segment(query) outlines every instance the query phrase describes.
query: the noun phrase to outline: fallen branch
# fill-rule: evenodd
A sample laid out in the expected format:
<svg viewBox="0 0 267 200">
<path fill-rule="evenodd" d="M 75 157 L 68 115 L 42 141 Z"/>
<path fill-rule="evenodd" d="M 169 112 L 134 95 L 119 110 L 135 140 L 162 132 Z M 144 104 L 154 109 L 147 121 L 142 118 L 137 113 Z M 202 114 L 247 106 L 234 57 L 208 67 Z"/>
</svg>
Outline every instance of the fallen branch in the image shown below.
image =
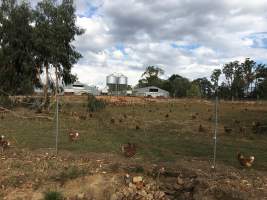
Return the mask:
<svg viewBox="0 0 267 200">
<path fill-rule="evenodd" d="M 23 119 L 36 119 L 36 118 L 40 119 L 44 119 L 51 120 L 52 122 L 53 118 L 52 117 L 44 116 L 39 116 L 41 115 L 30 117 L 28 117 L 22 116 L 13 111 L 3 107 L 0 107 L 0 111 L 8 112 L 12 114 L 13 116 Z"/>
</svg>

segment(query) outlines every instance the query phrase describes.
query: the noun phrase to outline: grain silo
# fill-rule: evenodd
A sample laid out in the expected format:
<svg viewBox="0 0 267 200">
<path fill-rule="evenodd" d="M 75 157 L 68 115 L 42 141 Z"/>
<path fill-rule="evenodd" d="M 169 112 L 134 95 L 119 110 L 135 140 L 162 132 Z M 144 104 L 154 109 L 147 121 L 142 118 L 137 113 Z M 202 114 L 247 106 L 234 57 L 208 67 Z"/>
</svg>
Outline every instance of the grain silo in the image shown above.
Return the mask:
<svg viewBox="0 0 267 200">
<path fill-rule="evenodd" d="M 125 95 L 127 90 L 128 83 L 128 79 L 125 75 L 121 74 L 118 74 L 114 73 L 109 75 L 106 77 L 106 82 L 109 89 L 109 93 L 112 95 Z"/>
</svg>

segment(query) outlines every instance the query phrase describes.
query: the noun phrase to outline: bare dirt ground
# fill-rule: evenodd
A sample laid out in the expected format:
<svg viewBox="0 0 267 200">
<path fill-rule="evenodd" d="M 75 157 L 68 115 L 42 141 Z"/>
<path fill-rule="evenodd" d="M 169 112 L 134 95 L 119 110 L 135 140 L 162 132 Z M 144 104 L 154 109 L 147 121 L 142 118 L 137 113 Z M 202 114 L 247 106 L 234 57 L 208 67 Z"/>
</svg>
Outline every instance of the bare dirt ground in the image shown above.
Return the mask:
<svg viewBox="0 0 267 200">
<path fill-rule="evenodd" d="M 138 157 L 130 159 L 119 155 L 107 154 L 74 154 L 66 151 L 60 153 L 57 157 L 53 156 L 53 152 L 49 149 L 32 152 L 25 150 L 14 150 L 6 152 L 1 158 L 0 175 L 0 182 L 1 186 L 0 195 L 0 199 L 10 200 L 25 199 L 42 200 L 44 192 L 51 190 L 61 192 L 66 199 L 93 199 L 100 200 L 110 199 L 114 200 L 127 199 L 201 199 L 267 199 L 267 176 L 266 172 L 250 169 L 236 168 L 218 164 L 216 170 L 212 170 L 210 163 L 196 158 L 181 159 L 175 163 L 157 163 L 157 164 L 141 162 Z M 130 178 L 140 176 L 143 178 L 142 185 L 135 185 Z M 130 177 L 128 181 L 125 179 L 126 173 Z"/>
</svg>

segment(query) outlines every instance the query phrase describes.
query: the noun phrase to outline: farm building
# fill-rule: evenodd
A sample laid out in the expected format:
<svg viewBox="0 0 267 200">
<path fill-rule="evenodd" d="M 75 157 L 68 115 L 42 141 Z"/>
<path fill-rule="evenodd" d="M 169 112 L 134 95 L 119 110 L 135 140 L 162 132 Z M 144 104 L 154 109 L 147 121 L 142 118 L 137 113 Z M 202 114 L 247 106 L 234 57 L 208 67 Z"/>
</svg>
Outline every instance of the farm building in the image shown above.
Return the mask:
<svg viewBox="0 0 267 200">
<path fill-rule="evenodd" d="M 133 94 L 136 96 L 153 97 L 165 97 L 165 98 L 169 97 L 169 92 L 167 91 L 154 86 L 148 86 L 150 87 L 138 88 L 134 89 Z"/>
<path fill-rule="evenodd" d="M 68 85 L 64 87 L 64 94 L 67 95 L 84 95 L 86 94 L 99 95 L 100 93 L 97 87 L 95 86 L 89 86 L 85 84 L 78 82 L 73 83 L 72 85 Z"/>
</svg>

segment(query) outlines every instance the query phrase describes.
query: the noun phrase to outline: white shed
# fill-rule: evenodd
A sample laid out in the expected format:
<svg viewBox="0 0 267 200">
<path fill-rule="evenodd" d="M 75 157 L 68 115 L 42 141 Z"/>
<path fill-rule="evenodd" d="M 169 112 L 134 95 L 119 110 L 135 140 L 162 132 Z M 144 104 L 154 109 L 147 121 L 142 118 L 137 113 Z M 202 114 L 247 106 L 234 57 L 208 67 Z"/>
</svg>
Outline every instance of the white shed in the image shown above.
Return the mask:
<svg viewBox="0 0 267 200">
<path fill-rule="evenodd" d="M 151 97 L 165 97 L 165 98 L 169 97 L 169 92 L 165 90 L 159 88 L 155 86 L 148 86 L 150 87 L 139 88 L 135 88 L 133 91 L 134 95 L 138 96 Z"/>
</svg>

